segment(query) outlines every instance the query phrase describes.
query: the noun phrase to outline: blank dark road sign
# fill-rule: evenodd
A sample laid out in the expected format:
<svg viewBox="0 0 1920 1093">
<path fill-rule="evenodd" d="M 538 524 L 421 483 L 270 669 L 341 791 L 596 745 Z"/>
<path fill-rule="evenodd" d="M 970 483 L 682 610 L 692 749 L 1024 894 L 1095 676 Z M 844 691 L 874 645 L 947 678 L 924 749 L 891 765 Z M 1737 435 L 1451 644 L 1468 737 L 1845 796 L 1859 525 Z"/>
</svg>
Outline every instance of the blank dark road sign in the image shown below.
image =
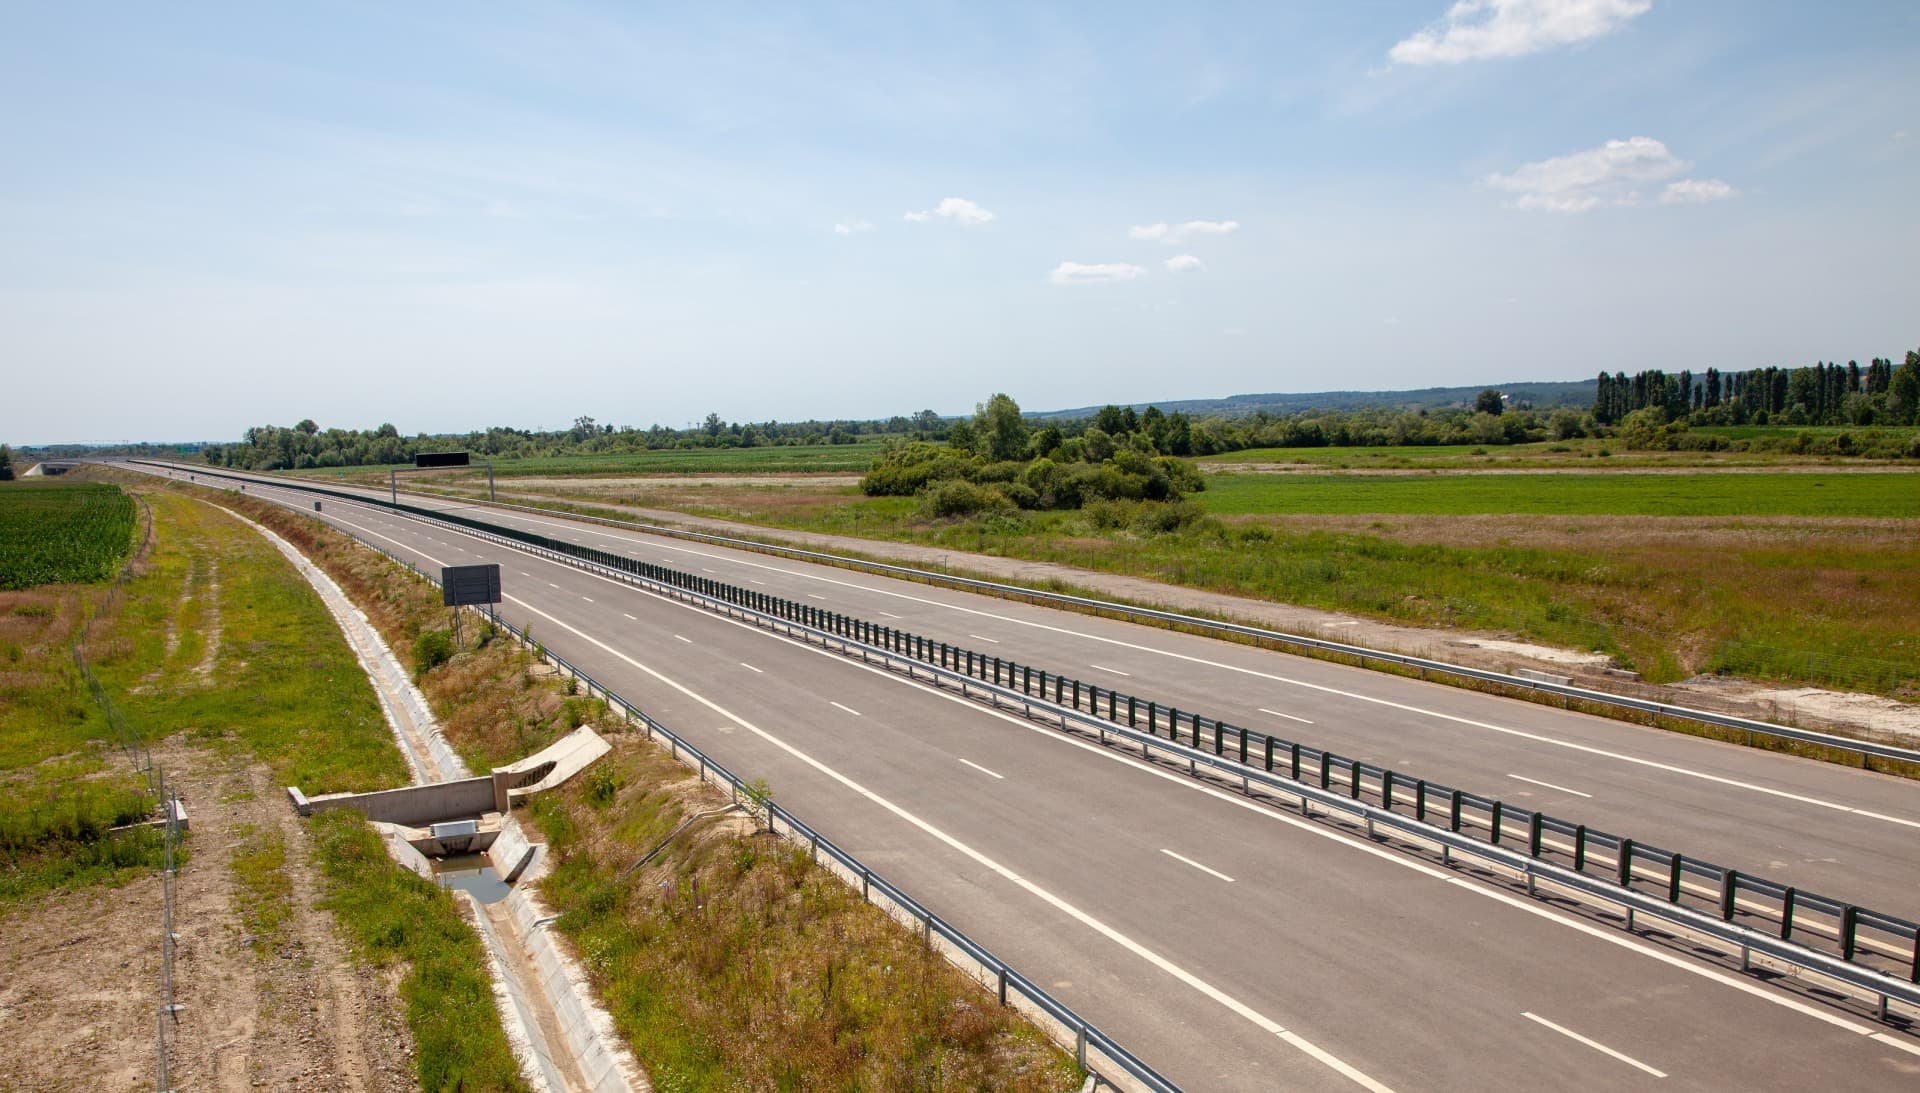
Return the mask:
<svg viewBox="0 0 1920 1093">
<path fill-rule="evenodd" d="M 488 604 L 501 602 L 500 566 L 495 564 L 442 567 L 443 605 L 452 606 Z"/>
<path fill-rule="evenodd" d="M 415 458 L 416 468 L 470 466 L 470 453 L 466 451 L 417 453 Z"/>
</svg>

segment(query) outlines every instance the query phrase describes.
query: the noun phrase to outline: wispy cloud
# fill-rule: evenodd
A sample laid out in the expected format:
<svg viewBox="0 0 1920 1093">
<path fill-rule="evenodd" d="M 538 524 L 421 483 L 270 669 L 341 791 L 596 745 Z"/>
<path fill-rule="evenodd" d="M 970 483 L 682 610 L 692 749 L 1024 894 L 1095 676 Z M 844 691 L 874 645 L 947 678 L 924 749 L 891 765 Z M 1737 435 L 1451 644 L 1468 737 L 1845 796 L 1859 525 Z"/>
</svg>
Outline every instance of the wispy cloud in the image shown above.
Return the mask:
<svg viewBox="0 0 1920 1093">
<path fill-rule="evenodd" d="M 1182 254 L 1166 260 L 1164 264 L 1168 272 L 1175 273 L 1195 272 L 1204 269 L 1204 264 L 1198 257 L 1190 254 Z"/>
<path fill-rule="evenodd" d="M 863 220 L 856 220 L 847 222 L 836 223 L 833 228 L 834 235 L 849 236 L 874 230 L 874 225 L 870 222 Z"/>
<path fill-rule="evenodd" d="M 1239 230 L 1240 224 L 1235 220 L 1212 221 L 1195 220 L 1173 225 L 1163 222 L 1150 225 L 1129 227 L 1128 236 L 1133 239 L 1158 241 L 1174 246 L 1194 236 L 1218 236 L 1231 234 Z"/>
<path fill-rule="evenodd" d="M 1641 188 L 1667 180 L 1686 171 L 1690 164 L 1674 155 L 1661 141 L 1647 137 L 1635 137 L 1625 140 L 1612 140 L 1597 148 L 1523 165 L 1511 173 L 1486 175 L 1481 184 L 1487 187 L 1515 194 L 1514 207 L 1564 213 L 1582 213 L 1596 208 L 1640 205 L 1645 199 Z M 1733 196 L 1736 191 L 1724 181 L 1684 179 L 1669 182 L 1659 197 L 1663 203 L 1698 203 Z"/>
<path fill-rule="evenodd" d="M 1713 202 L 1738 196 L 1738 191 L 1728 183 L 1717 179 L 1700 180 L 1687 179 L 1669 183 L 1662 192 L 1659 201 L 1664 204 L 1693 204 Z"/>
<path fill-rule="evenodd" d="M 931 210 L 915 211 L 904 214 L 905 221 L 926 222 L 935 217 L 953 221 L 964 226 L 976 226 L 995 220 L 995 214 L 970 200 L 956 197 L 947 197 Z"/>
<path fill-rule="evenodd" d="M 1393 45 L 1388 55 L 1394 63 L 1413 65 L 1454 64 L 1473 60 L 1518 57 L 1555 47 L 1601 38 L 1651 9 L 1652 0 L 1458 0 L 1439 22 Z"/>
<path fill-rule="evenodd" d="M 1078 285 L 1135 280 L 1147 276 L 1148 272 L 1144 266 L 1124 263 L 1088 264 L 1063 260 L 1050 274 L 1050 280 L 1057 285 Z"/>
</svg>

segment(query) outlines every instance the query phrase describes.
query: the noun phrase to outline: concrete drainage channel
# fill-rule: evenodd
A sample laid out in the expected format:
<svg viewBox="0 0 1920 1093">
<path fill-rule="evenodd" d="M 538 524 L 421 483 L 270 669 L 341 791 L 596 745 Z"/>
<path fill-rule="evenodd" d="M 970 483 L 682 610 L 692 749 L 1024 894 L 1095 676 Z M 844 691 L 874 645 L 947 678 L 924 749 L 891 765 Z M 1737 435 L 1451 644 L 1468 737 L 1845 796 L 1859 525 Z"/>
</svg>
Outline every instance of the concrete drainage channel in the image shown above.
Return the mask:
<svg viewBox="0 0 1920 1093">
<path fill-rule="evenodd" d="M 260 533 L 289 559 L 327 604 L 372 683 L 415 782 L 411 787 L 363 794 L 335 794 L 310 799 L 292 786 L 288 796 L 299 814 L 349 807 L 368 816 L 394 860 L 450 890 L 464 905 L 491 958 L 495 995 L 506 1034 L 529 1086 L 540 1093 L 644 1093 L 652 1088 L 635 1059 L 616 1035 L 609 1015 L 595 1003 L 582 969 L 556 943 L 547 928 L 554 918 L 527 884 L 546 870 L 545 845 L 532 842 L 509 811 L 514 800 L 564 783 L 610 749 L 592 730 L 578 729 L 535 756 L 475 778 L 448 745 L 427 704 L 387 645 L 335 582 L 290 544 L 263 526 L 227 510 Z"/>
</svg>

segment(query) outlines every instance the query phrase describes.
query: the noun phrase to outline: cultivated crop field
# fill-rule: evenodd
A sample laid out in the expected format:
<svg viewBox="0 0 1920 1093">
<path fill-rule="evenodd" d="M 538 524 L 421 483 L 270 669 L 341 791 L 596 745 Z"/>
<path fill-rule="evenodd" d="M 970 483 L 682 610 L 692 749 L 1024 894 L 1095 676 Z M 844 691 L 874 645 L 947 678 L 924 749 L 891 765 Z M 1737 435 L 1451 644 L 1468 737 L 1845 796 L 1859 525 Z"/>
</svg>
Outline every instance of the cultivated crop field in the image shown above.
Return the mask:
<svg viewBox="0 0 1920 1093">
<path fill-rule="evenodd" d="M 136 510 L 133 501 L 115 486 L 94 483 L 21 481 L 0 486 L 0 590 L 15 590 L 47 584 L 95 582 L 111 576 L 131 545 Z"/>
<path fill-rule="evenodd" d="M 494 461 L 493 470 L 496 480 L 532 476 L 738 475 L 783 474 L 864 473 L 881 452 L 882 442 L 876 437 L 851 443 L 740 448 L 672 449 L 547 456 Z M 292 473 L 300 477 L 386 486 L 390 470 L 411 471 L 412 464 L 334 469 L 308 469 Z M 403 477 L 403 490 L 408 481 L 485 485 L 485 469 L 475 468 Z"/>
<path fill-rule="evenodd" d="M 1215 515 L 1275 515 L 1279 514 L 1753 516 L 1920 518 L 1920 475 L 1895 470 L 1885 473 L 1687 473 L 1392 475 L 1277 475 L 1243 474 L 1210 476 L 1207 490 L 1196 498 Z"/>
</svg>

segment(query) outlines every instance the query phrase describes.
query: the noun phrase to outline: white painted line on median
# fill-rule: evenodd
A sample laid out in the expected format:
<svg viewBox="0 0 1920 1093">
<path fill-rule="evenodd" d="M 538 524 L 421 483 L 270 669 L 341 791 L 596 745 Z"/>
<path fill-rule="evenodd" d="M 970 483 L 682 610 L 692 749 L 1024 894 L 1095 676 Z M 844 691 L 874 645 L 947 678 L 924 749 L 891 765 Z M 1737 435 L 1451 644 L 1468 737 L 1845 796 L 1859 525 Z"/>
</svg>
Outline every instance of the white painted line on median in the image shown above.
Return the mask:
<svg viewBox="0 0 1920 1093">
<path fill-rule="evenodd" d="M 1097 664 L 1089 664 L 1090 668 L 1124 677 L 1131 678 L 1131 673 L 1126 672 L 1113 668 Z"/>
<path fill-rule="evenodd" d="M 675 639 L 687 644 L 694 644 L 692 640 L 677 633 L 672 635 Z"/>
<path fill-rule="evenodd" d="M 996 779 L 1004 780 L 1004 776 L 985 767 L 964 758 L 959 758 L 960 762 L 971 767 Z"/>
<path fill-rule="evenodd" d="M 1195 861 L 1167 848 L 1161 848 L 1160 852 L 1194 868 L 1211 875 L 1223 881 L 1230 883 L 1234 883 L 1234 878 Z"/>
<path fill-rule="evenodd" d="M 862 716 L 858 711 L 851 708 L 836 701 L 830 701 L 830 704 L 856 717 Z"/>
<path fill-rule="evenodd" d="M 771 733 L 734 714 L 700 694 L 562 620 L 510 595 L 506 599 L 570 632 L 703 705 L 778 748 L 976 862 L 1226 1008 L 1374 1093 L 1394 1093 L 1391 1089 L 1204 980 L 964 842 Z M 913 682 L 914 687 L 972 706 L 965 700 Z M 1042 728 L 1001 713 L 1003 719 L 1043 734 Z M 1107 754 L 1107 750 L 1088 743 L 1084 747 L 1097 754 Z M 881 676 L 898 679 L 881 669 L 865 666 Z M 843 659 L 830 652 L 814 650 L 839 661 Z M 758 629 L 731 619 L 746 629 Z M 1233 800 L 1221 791 L 1222 799 Z"/>
<path fill-rule="evenodd" d="M 1265 708 L 1258 708 L 1258 712 L 1269 714 L 1274 716 L 1304 724 L 1312 725 L 1314 722 L 1297 716 Z"/>
<path fill-rule="evenodd" d="M 1636 1068 L 1656 1078 L 1667 1078 L 1666 1073 L 1599 1042 L 1566 1028 L 1531 1012 L 1523 1012 L 1522 1016 L 1588 1047 Z"/>
<path fill-rule="evenodd" d="M 918 681 L 907 680 L 875 665 L 847 663 L 840 655 L 782 635 L 772 635 L 745 621 L 722 619 L 731 625 L 774 638 L 795 647 L 966 707 L 1024 729 L 1037 736 L 1102 757 L 1318 837 L 1347 845 L 1358 851 L 1636 953 L 1680 971 L 1707 979 L 1749 996 L 1916 1055 L 1920 1049 L 1884 1035 L 1878 1029 L 1620 933 L 1581 920 L 1321 825 L 1267 808 L 1240 795 L 1200 783 L 1100 745 L 1062 735 L 1057 731 L 1002 711 L 983 709 L 972 701 Z M 509 595 L 504 598 L 552 622 L 713 709 L 944 842 L 979 861 L 1214 1000 L 1375 1093 L 1391 1093 L 1384 1086 L 1236 1000 L 1081 911 L 812 758 L 631 657 L 517 597 Z M 444 564 L 410 544 L 342 519 L 343 523 L 418 554 L 436 564 Z M 705 615 L 704 609 L 644 589 L 639 592 L 664 604 Z M 589 576 L 618 587 L 632 587 L 611 577 L 589 572 Z"/>
<path fill-rule="evenodd" d="M 717 571 L 709 568 L 702 567 L 701 570 L 702 572 L 710 574 L 717 574 Z"/>
<path fill-rule="evenodd" d="M 586 602 L 591 603 L 597 602 L 590 597 L 582 595 L 582 599 Z"/>
<path fill-rule="evenodd" d="M 973 639 L 987 642 L 995 644 L 999 644 L 1000 640 L 980 635 L 970 633 L 968 636 Z"/>
<path fill-rule="evenodd" d="M 1512 779 L 1584 798 L 1592 798 L 1592 794 L 1579 791 L 1547 782 L 1512 773 L 1506 775 Z"/>
<path fill-rule="evenodd" d="M 1736 788 L 1918 829 L 1920 820 L 1885 814 L 1719 775 L 1499 725 L 1237 665 L 1027 619 L 774 565 L 732 558 L 739 565 L 928 605 L 1002 622 L 1121 647 L 1273 681 L 1466 726 L 1487 730 Z M 603 531 L 597 534 L 630 542 L 645 532 L 616 533 Z M 686 547 L 668 546 L 678 552 L 704 557 L 720 556 Z M 554 526 L 568 526 L 556 522 L 528 518 L 529 522 Z M 810 592 L 809 598 L 826 599 Z"/>
<path fill-rule="evenodd" d="M 739 665 L 757 674 L 764 674 L 764 671 L 747 662 L 739 662 Z"/>
</svg>

